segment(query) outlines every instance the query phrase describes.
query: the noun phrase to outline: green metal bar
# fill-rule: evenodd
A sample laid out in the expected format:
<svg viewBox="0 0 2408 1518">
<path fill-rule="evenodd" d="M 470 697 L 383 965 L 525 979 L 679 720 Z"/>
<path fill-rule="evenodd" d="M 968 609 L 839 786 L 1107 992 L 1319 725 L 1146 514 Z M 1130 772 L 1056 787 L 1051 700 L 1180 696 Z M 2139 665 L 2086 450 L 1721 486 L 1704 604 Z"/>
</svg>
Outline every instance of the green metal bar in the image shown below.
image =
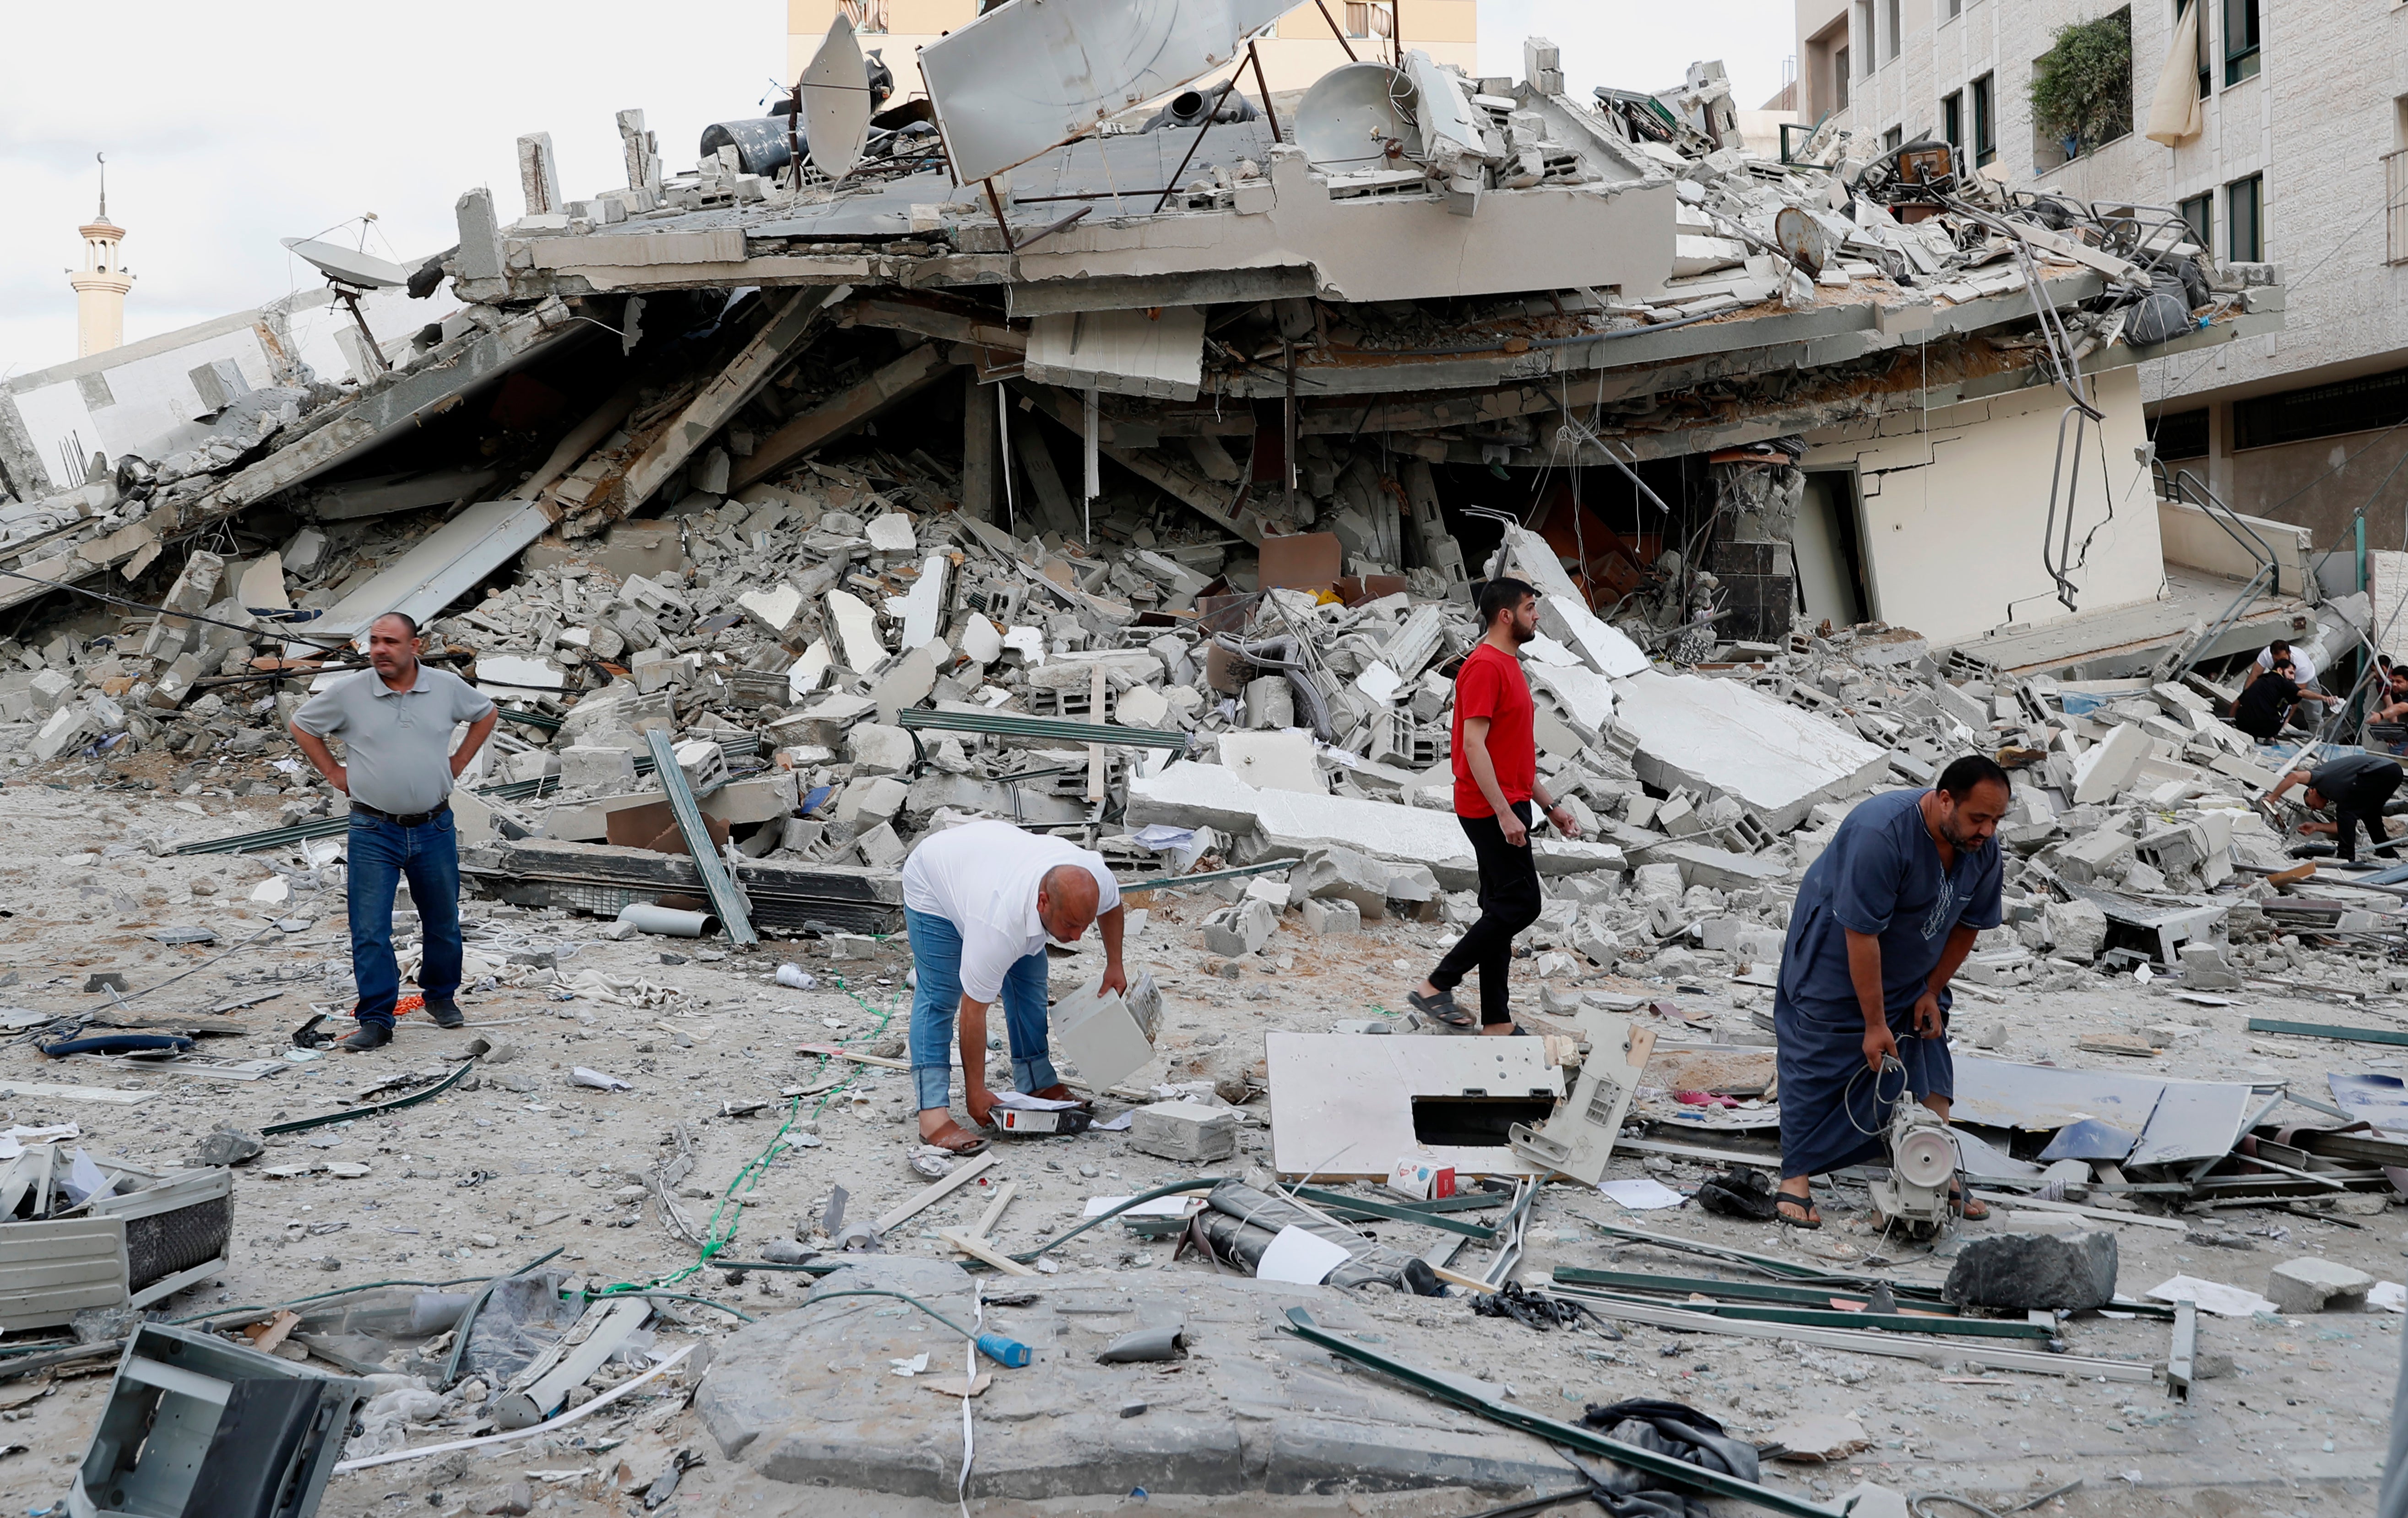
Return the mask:
<svg viewBox="0 0 2408 1518">
<path fill-rule="evenodd" d="M 2408 1032 L 2395 1030 L 2303 1023 L 2253 1017 L 2247 1020 L 2247 1031 L 2317 1038 L 2338 1040 L 2403 1046 L 2408 1046 Z"/>
<path fill-rule="evenodd" d="M 756 946 L 760 940 L 750 921 L 746 903 L 718 852 L 666 734 L 655 727 L 646 734 L 662 787 L 705 890 L 731 942 L 745 947 Z"/>
<path fill-rule="evenodd" d="M 1116 881 L 1119 890 L 1125 895 L 1134 892 L 1148 892 L 1158 889 L 1178 889 L 1193 884 L 1205 884 L 1224 880 L 1244 878 L 1295 867 L 1301 860 L 1283 859 L 1220 870 L 1180 876 L 1164 875 Z"/>
<path fill-rule="evenodd" d="M 436 1085 L 392 1101 L 265 1125 L 260 1131 L 268 1136 L 304 1131 L 333 1124 L 375 1116 L 413 1107 L 449 1090 L 480 1063 L 477 1057 L 465 1060 L 451 1076 Z"/>
<path fill-rule="evenodd" d="M 1398 1204 L 1352 1196 L 1317 1188 L 1299 1186 L 1290 1195 L 1334 1213 L 1353 1213 L 1357 1215 L 1342 1221 L 1359 1221 L 1365 1217 L 1423 1224 L 1484 1242 L 1493 1242 L 1498 1235 L 1497 1227 L 1460 1221 Z"/>
<path fill-rule="evenodd" d="M 1561 1284 L 1614 1288 L 1622 1292 L 1658 1293 L 1685 1296 L 1695 1294 L 1828 1309 L 1832 1297 L 1866 1298 L 1867 1293 L 1800 1287 L 1559 1266 L 1553 1270 L 1553 1280 Z M 1936 1291 L 1928 1296 L 1946 1314 L 1955 1315 L 1957 1309 L 1940 1301 Z M 1904 1293 L 1893 1288 L 1894 1296 L 1913 1296 L 1919 1301 L 1926 1298 L 1924 1293 Z"/>
<path fill-rule="evenodd" d="M 1541 1439 L 1633 1468 L 1682 1486 L 1754 1504 L 1794 1518 L 1846 1518 L 1849 1507 L 1815 1502 L 1601 1435 L 1586 1426 L 1555 1420 L 1478 1394 L 1456 1379 L 1440 1377 L 1320 1327 L 1301 1307 L 1288 1309 L 1286 1331 L 1354 1362 L 1380 1371 L 1440 1400 Z"/>
<path fill-rule="evenodd" d="M 339 835 L 348 830 L 348 813 L 278 828 L 179 845 L 174 850 L 177 854 L 240 853 L 286 846 L 305 839 Z M 540 777 L 533 780 L 503 782 L 477 789 L 475 794 L 509 802 L 541 795 L 558 788 L 557 777 Z"/>
<path fill-rule="evenodd" d="M 1033 717 L 1010 713 L 972 713 L 913 708 L 897 713 L 897 724 L 907 731 L 950 731 L 1054 741 L 1068 744 L 1170 749 L 1183 756 L 1193 742 L 1190 734 L 1092 723 L 1080 720 Z"/>
<path fill-rule="evenodd" d="M 564 724 L 564 719 L 534 712 L 509 709 L 497 709 L 499 717 L 552 734 L 556 734 Z"/>
<path fill-rule="evenodd" d="M 1682 1310 L 1726 1318 L 1796 1325 L 1968 1337 L 2047 1340 L 2055 1337 L 2051 1329 L 2029 1322 L 1821 1310 L 1784 1305 L 1749 1305 L 1687 1299 L 1672 1303 L 1633 1294 L 1573 1289 L 1570 1295 L 1641 1306 L 1676 1306 Z"/>
</svg>

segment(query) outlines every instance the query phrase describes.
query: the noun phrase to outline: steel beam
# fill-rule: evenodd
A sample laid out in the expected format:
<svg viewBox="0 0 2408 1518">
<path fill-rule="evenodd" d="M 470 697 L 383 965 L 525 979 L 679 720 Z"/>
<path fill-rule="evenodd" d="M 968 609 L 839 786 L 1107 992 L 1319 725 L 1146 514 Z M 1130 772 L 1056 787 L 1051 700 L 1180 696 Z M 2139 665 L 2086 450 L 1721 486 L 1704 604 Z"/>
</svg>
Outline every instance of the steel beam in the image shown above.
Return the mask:
<svg viewBox="0 0 2408 1518">
<path fill-rule="evenodd" d="M 656 771 L 681 834 L 695 863 L 705 890 L 732 943 L 747 948 L 760 942 L 750 920 L 748 905 L 719 855 L 692 793 L 678 764 L 667 735 L 654 727 L 647 735 Z"/>
</svg>

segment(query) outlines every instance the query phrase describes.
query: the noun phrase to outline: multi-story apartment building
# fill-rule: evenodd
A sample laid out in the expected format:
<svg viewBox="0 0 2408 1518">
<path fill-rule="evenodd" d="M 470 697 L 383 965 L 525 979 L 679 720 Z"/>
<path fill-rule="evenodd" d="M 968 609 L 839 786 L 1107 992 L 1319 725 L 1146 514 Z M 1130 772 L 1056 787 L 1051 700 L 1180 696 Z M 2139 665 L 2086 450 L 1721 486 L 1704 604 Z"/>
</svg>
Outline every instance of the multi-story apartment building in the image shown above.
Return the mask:
<svg viewBox="0 0 2408 1518">
<path fill-rule="evenodd" d="M 1421 50 L 1440 64 L 1452 64 L 1476 75 L 1477 0 L 1324 0 L 1317 6 L 1309 0 L 1283 17 L 1258 47 L 1265 75 L 1273 93 L 1305 89 L 1329 70 L 1348 60 L 1348 50 L 1364 59 L 1381 55 L 1392 48 L 1399 28 L 1404 48 Z M 876 49 L 895 75 L 898 97 L 921 93 L 915 50 L 972 21 L 992 0 L 788 0 L 788 79 L 796 77 L 815 52 L 839 10 L 861 31 L 864 50 Z M 1249 77 L 1241 86 L 1252 94 L 1254 81 Z"/>
<path fill-rule="evenodd" d="M 2278 264 L 2288 302 L 2283 330 L 2144 366 L 2142 377 L 2159 458 L 2200 477 L 2236 510 L 2311 526 L 2320 548 L 2347 544 L 2360 507 L 2375 547 L 2403 543 L 2408 422 L 2408 4 L 2221 0 L 1797 0 L 1798 82 L 1785 94 L 1807 122 L 1836 115 L 1857 152 L 1926 136 L 1947 139 L 2015 189 L 2056 190 L 2104 206 L 2174 208 L 2223 261 Z M 2115 18 L 2128 14 L 2130 100 L 2128 128 L 2094 142 L 2059 138 L 2035 125 L 2030 85 L 2062 27 Z M 2171 105 L 2186 83 L 2197 92 L 2196 129 L 2167 145 L 2145 136 L 2164 73 Z M 2166 67 L 2177 40 L 2195 40 L 2194 71 Z"/>
</svg>

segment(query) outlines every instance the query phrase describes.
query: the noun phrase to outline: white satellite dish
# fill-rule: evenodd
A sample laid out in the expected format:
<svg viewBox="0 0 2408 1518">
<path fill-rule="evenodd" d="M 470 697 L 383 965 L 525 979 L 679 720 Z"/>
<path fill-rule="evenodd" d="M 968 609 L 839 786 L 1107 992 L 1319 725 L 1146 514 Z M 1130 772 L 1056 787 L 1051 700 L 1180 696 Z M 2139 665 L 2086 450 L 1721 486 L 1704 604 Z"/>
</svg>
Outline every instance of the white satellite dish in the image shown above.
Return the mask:
<svg viewBox="0 0 2408 1518">
<path fill-rule="evenodd" d="M 833 179 L 842 179 L 860 161 L 872 113 L 867 68 L 850 19 L 839 11 L 799 81 L 809 155 L 818 170 Z"/>
<path fill-rule="evenodd" d="M 1358 62 L 1339 66 L 1321 78 L 1299 102 L 1293 116 L 1294 138 L 1316 167 L 1338 173 L 1401 165 L 1404 160 L 1417 159 L 1424 150 L 1416 87 L 1407 74 L 1374 62 Z M 1389 143 L 1401 144 L 1401 152 L 1393 160 L 1386 151 Z"/>
<path fill-rule="evenodd" d="M 323 241 L 300 238 L 280 238 L 282 247 L 313 265 L 333 282 L 363 289 L 407 286 L 410 273 L 398 265 L 366 252 Z"/>
</svg>

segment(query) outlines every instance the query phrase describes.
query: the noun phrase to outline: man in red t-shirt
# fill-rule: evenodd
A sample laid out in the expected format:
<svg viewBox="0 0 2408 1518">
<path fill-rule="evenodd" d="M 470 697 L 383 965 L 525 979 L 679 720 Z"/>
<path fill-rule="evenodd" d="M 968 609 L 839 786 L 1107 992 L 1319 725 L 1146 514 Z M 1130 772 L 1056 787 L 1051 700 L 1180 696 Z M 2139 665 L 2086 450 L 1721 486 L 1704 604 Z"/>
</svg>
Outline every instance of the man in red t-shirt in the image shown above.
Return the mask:
<svg viewBox="0 0 2408 1518">
<path fill-rule="evenodd" d="M 1485 583 L 1477 604 L 1486 632 L 1455 676 L 1452 748 L 1457 817 L 1471 844 L 1478 865 L 1482 915 L 1407 1000 L 1413 1009 L 1449 1030 L 1468 1032 L 1475 1026 L 1472 1015 L 1455 1001 L 1453 991 L 1475 967 L 1481 977 L 1481 1033 L 1502 1035 L 1520 1032 L 1511 1016 L 1507 979 L 1513 938 L 1541 914 L 1541 895 L 1528 836 L 1534 796 L 1558 832 L 1576 837 L 1576 821 L 1537 780 L 1532 696 L 1519 660 L 1519 648 L 1537 636 L 1537 591 L 1525 581 L 1500 577 Z"/>
</svg>

